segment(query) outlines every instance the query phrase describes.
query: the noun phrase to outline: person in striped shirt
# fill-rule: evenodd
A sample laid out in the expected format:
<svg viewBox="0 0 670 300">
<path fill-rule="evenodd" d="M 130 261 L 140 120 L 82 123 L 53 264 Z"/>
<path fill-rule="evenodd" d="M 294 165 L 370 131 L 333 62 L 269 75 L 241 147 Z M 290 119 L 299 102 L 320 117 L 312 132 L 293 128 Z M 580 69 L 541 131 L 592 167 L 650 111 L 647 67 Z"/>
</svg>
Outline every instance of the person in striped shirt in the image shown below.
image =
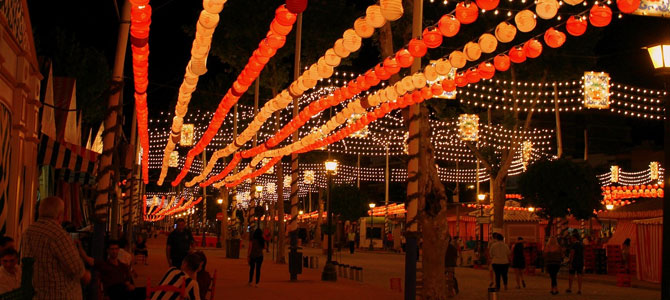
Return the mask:
<svg viewBox="0 0 670 300">
<path fill-rule="evenodd" d="M 185 290 L 186 294 L 184 299 L 189 300 L 201 300 L 200 296 L 199 287 L 197 281 L 197 277 L 196 273 L 200 269 L 201 263 L 200 257 L 193 253 L 189 253 L 183 260 L 181 266 L 181 270 L 175 267 L 171 267 L 163 277 L 159 284 L 160 285 L 168 285 L 180 288 L 184 282 L 185 286 Z M 166 291 L 158 291 L 153 293 L 151 300 L 172 300 L 179 299 L 179 295 L 177 293 Z"/>
</svg>

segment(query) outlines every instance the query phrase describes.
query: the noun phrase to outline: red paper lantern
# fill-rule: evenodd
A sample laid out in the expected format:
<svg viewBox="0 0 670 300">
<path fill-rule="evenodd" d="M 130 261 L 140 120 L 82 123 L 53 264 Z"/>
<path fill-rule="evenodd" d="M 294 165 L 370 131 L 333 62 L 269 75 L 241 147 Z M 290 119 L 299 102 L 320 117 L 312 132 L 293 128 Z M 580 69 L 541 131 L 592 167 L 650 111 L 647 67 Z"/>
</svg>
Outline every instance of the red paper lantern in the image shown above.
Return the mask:
<svg viewBox="0 0 670 300">
<path fill-rule="evenodd" d="M 476 3 L 479 8 L 486 10 L 492 10 L 496 8 L 499 4 L 499 0 L 476 0 Z"/>
<path fill-rule="evenodd" d="M 383 66 L 384 70 L 391 74 L 395 74 L 399 72 L 400 68 L 400 67 L 395 57 L 387 57 L 383 62 Z"/>
<path fill-rule="evenodd" d="M 487 61 L 479 64 L 478 69 L 479 76 L 484 79 L 491 79 L 495 74 L 495 66 L 491 63 Z"/>
<path fill-rule="evenodd" d="M 411 100 L 412 98 L 411 104 L 421 103 L 424 99 L 422 95 L 421 91 L 416 91 L 411 94 Z"/>
<path fill-rule="evenodd" d="M 428 48 L 436 48 L 440 46 L 443 40 L 443 36 L 442 35 L 437 28 L 433 27 L 429 27 L 425 29 L 424 29 L 422 34 L 422 38 L 425 44 Z"/>
<path fill-rule="evenodd" d="M 523 49 L 523 47 L 516 46 L 509 50 L 509 56 L 511 61 L 515 63 L 521 63 L 525 61 L 526 59 L 526 55 Z"/>
<path fill-rule="evenodd" d="M 617 0 L 617 6 L 622 13 L 626 13 L 628 14 L 633 12 L 639 8 L 641 0 Z"/>
<path fill-rule="evenodd" d="M 131 9 L 131 20 L 133 25 L 137 25 L 141 24 L 145 26 L 147 26 L 151 23 L 151 19 L 152 9 L 150 5 L 142 5 L 140 6 L 132 6 Z"/>
<path fill-rule="evenodd" d="M 377 77 L 375 72 L 373 71 L 369 71 L 365 74 L 366 78 L 366 82 L 370 84 L 371 86 L 375 86 L 379 84 L 380 83 L 380 79 Z"/>
<path fill-rule="evenodd" d="M 396 53 L 396 60 L 401 67 L 406 68 L 412 65 L 414 58 L 410 52 L 406 49 L 403 48 L 397 52 Z"/>
<path fill-rule="evenodd" d="M 417 57 L 422 57 L 426 54 L 427 50 L 427 46 L 426 45 L 422 39 L 420 39 L 412 38 L 409 43 L 408 50 L 411 54 L 412 56 Z"/>
<path fill-rule="evenodd" d="M 433 84 L 431 87 L 431 93 L 434 95 L 441 95 L 444 91 L 441 85 L 439 84 Z"/>
<path fill-rule="evenodd" d="M 574 36 L 581 36 L 586 31 L 587 27 L 587 22 L 584 18 L 580 17 L 575 18 L 575 16 L 572 16 L 567 20 L 566 25 L 566 29 L 568 33 Z"/>
<path fill-rule="evenodd" d="M 276 50 L 284 46 L 286 41 L 286 37 L 284 36 L 274 34 L 270 33 L 266 38 L 267 44 L 272 48 Z"/>
<path fill-rule="evenodd" d="M 456 84 L 454 80 L 452 79 L 444 79 L 442 82 L 442 87 L 445 92 L 453 92 L 456 88 Z"/>
<path fill-rule="evenodd" d="M 554 28 L 550 28 L 545 32 L 544 36 L 544 40 L 547 45 L 552 48 L 557 48 L 563 45 L 566 40 L 566 35 L 562 32 L 554 29 Z"/>
<path fill-rule="evenodd" d="M 589 19 L 592 25 L 596 27 L 602 27 L 607 26 L 611 22 L 612 16 L 612 12 L 610 8 L 606 5 L 595 5 L 590 9 Z"/>
<path fill-rule="evenodd" d="M 496 70 L 502 72 L 507 71 L 510 67 L 510 57 L 504 54 L 498 54 L 494 59 L 494 65 Z"/>
<path fill-rule="evenodd" d="M 481 78 L 476 68 L 470 68 L 465 72 L 465 76 L 469 84 L 470 83 L 477 83 Z"/>
<path fill-rule="evenodd" d="M 476 4 L 472 2 L 468 2 L 464 1 L 457 4 L 455 11 L 456 18 L 463 24 L 470 24 L 477 20 L 478 14 L 478 8 Z"/>
<path fill-rule="evenodd" d="M 433 94 L 431 90 L 431 88 L 427 87 L 423 87 L 421 90 L 421 96 L 424 100 L 432 98 Z"/>
<path fill-rule="evenodd" d="M 531 58 L 536 58 L 541 54 L 542 50 L 542 45 L 539 41 L 535 39 L 531 39 L 524 44 L 523 48 L 525 56 Z"/>
<path fill-rule="evenodd" d="M 445 15 L 447 14 L 443 15 L 439 21 L 438 28 L 441 34 L 447 37 L 451 37 L 455 36 L 458 32 L 460 28 L 460 22 L 452 15 Z"/>
<path fill-rule="evenodd" d="M 307 0 L 287 0 L 286 3 L 286 8 L 291 12 L 295 14 L 297 14 L 301 13 L 306 9 L 308 2 Z"/>
<path fill-rule="evenodd" d="M 285 5 L 280 5 L 275 11 L 275 18 L 279 24 L 286 26 L 290 26 L 294 24 L 297 18 L 296 14 L 292 13 L 287 9 Z"/>
<path fill-rule="evenodd" d="M 468 81 L 464 72 L 461 72 L 457 73 L 454 80 L 455 82 L 457 87 L 463 87 L 467 85 L 468 83 Z"/>
<path fill-rule="evenodd" d="M 270 30 L 274 33 L 284 36 L 288 35 L 292 29 L 292 26 L 287 26 L 280 24 L 277 20 L 273 20 L 270 26 Z"/>
<path fill-rule="evenodd" d="M 383 68 L 381 64 L 377 64 L 374 69 L 376 76 L 381 80 L 386 80 L 390 78 L 392 74 L 388 72 Z"/>
</svg>

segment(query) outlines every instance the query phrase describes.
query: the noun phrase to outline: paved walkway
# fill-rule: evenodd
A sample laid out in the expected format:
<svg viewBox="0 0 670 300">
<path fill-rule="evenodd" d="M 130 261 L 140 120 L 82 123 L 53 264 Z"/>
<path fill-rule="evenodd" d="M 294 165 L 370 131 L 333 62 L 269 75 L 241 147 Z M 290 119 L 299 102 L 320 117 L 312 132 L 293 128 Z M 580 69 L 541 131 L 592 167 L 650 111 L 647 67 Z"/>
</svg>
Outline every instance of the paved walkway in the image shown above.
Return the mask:
<svg viewBox="0 0 670 300">
<path fill-rule="evenodd" d="M 207 270 L 212 273 L 215 268 L 217 272 L 215 299 L 355 299 L 401 299 L 402 297 L 399 293 L 395 293 L 386 288 L 375 285 L 343 279 L 333 282 L 324 282 L 320 280 L 324 260 L 320 261 L 321 265 L 319 269 L 304 269 L 297 282 L 289 282 L 288 266 L 284 264 L 276 264 L 271 260 L 272 254 L 266 254 L 262 269 L 261 282 L 257 288 L 247 285 L 249 267 L 246 262 L 246 249 L 241 250 L 241 259 L 226 259 L 220 249 L 206 249 L 204 251 L 208 258 Z M 148 266 L 140 265 L 134 265 L 139 276 L 136 280 L 137 286 L 146 286 L 147 277 L 151 278 L 152 284 L 156 284 L 168 268 L 165 253 L 165 246 L 166 238 L 162 236 L 157 239 L 150 239 L 147 244 L 149 251 Z"/>
</svg>

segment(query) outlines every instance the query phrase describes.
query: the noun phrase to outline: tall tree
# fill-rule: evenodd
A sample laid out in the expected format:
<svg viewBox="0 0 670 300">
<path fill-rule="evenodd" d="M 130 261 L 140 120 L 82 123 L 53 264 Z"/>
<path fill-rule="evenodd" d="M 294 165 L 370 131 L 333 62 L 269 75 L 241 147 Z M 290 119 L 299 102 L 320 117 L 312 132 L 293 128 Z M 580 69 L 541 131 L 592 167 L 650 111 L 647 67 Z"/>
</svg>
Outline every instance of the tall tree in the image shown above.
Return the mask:
<svg viewBox="0 0 670 300">
<path fill-rule="evenodd" d="M 337 215 L 340 220 L 357 221 L 366 215 L 368 210 L 367 196 L 363 194 L 361 190 L 355 186 L 350 184 L 342 184 L 340 185 L 335 185 L 332 189 L 331 193 L 332 197 L 331 202 L 333 214 Z"/>
<path fill-rule="evenodd" d="M 538 208 L 536 213 L 541 217 L 548 219 L 549 224 L 546 229 L 548 237 L 555 219 L 571 215 L 578 219 L 588 219 L 594 216 L 594 211 L 602 208 L 600 201 L 602 199 L 600 185 L 592 169 L 585 163 L 576 163 L 567 159 L 559 159 L 554 161 L 544 160 L 538 161 L 529 166 L 528 170 L 520 176 L 519 185 L 520 194 L 525 198 L 521 202 Z"/>
</svg>

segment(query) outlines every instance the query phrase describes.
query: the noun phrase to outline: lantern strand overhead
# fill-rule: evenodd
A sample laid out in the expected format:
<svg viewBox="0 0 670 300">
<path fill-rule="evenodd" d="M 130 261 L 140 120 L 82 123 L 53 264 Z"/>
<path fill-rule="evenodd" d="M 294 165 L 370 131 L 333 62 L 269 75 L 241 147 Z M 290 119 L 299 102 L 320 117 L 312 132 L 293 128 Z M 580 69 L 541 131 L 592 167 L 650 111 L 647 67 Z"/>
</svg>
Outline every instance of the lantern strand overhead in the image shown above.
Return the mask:
<svg viewBox="0 0 670 300">
<path fill-rule="evenodd" d="M 229 111 L 257 78 L 265 66 L 274 55 L 279 48 L 283 47 L 286 41 L 286 36 L 290 33 L 297 18 L 296 14 L 292 13 L 284 5 L 280 5 L 277 9 L 269 30 L 266 37 L 259 43 L 259 47 L 255 50 L 241 73 L 238 76 L 236 80 L 221 100 L 217 108 L 207 129 L 197 143 L 188 153 L 183 168 L 172 183 L 175 187 L 186 176 L 195 156 L 201 153 L 214 137 L 217 133 Z M 280 94 L 276 99 L 275 104 L 280 101 L 290 101 L 288 93 Z M 161 174 L 161 180 L 165 178 L 165 172 Z M 263 114 L 265 120 L 270 116 Z M 244 132 L 242 133 L 245 137 L 249 135 Z"/>
<path fill-rule="evenodd" d="M 341 38 L 335 42 L 333 48 L 329 49 L 296 80 L 290 84 L 289 88 L 285 90 L 265 104 L 254 120 L 240 135 L 235 141 L 223 149 L 215 152 L 208 165 L 199 176 L 188 182 L 186 186 L 191 186 L 205 179 L 212 170 L 218 159 L 225 157 L 235 152 L 251 138 L 273 112 L 283 109 L 291 103 L 292 97 L 300 97 L 305 91 L 314 87 L 320 79 L 329 78 L 333 75 L 334 68 L 339 65 L 342 59 L 359 50 L 362 44 L 362 39 L 371 37 L 375 29 L 383 26 L 388 21 L 397 20 L 402 14 L 402 6 L 400 1 L 383 1 L 388 6 L 371 5 L 366 10 L 366 16 L 358 18 L 354 23 L 353 28 L 346 30 Z M 232 162 L 221 173 L 215 176 L 216 180 L 224 177 L 232 168 L 233 163 L 238 163 L 240 158 L 249 158 L 275 146 L 304 124 L 313 116 L 330 107 L 370 87 L 370 84 L 364 89 L 357 84 L 366 77 L 362 75 L 355 81 L 348 82 L 350 88 L 335 92 L 338 97 L 330 98 L 330 102 L 321 101 L 318 105 L 314 102 L 302 111 L 273 137 L 261 145 L 240 153 L 238 159 L 233 158 Z M 183 178 L 188 170 L 186 166 L 175 182 Z M 378 78 L 373 74 L 367 74 L 376 84 L 380 82 Z M 214 180 L 208 180 L 206 186 Z"/>
<path fill-rule="evenodd" d="M 299 152 L 307 152 L 333 143 L 343 139 L 366 126 L 373 121 L 395 109 L 400 108 L 429 99 L 435 94 L 441 94 L 445 89 L 445 83 L 450 89 L 454 83 L 445 78 L 441 84 L 436 84 L 426 87 L 426 76 L 423 72 L 404 77 L 399 83 L 407 83 L 404 87 L 411 91 L 412 86 L 418 90 L 405 95 L 389 88 L 379 91 L 368 98 L 368 101 L 372 101 L 371 106 L 375 106 L 381 102 L 386 102 L 365 115 L 352 124 L 327 137 L 315 142 L 317 138 L 311 134 L 300 141 L 278 150 L 271 150 L 259 156 L 282 156 L 295 151 L 300 146 Z M 539 56 L 541 52 L 541 45 L 535 38 L 541 34 L 523 43 L 519 57 L 523 55 L 523 59 L 511 60 L 515 63 L 521 63 L 525 61 L 525 55 L 530 53 L 529 57 L 534 58 Z M 321 135 L 327 135 L 331 131 L 345 122 L 347 117 L 343 110 L 334 117 L 325 125 L 321 129 Z M 258 156 L 253 159 L 251 164 L 241 172 L 225 179 L 229 182 L 234 182 L 230 186 L 240 183 L 239 177 L 247 175 L 251 172 L 250 168 L 260 161 Z M 479 69 L 469 69 L 470 73 L 476 73 L 458 85 L 463 86 L 480 81 Z M 519 51 L 519 46 L 516 46 L 506 52 Z M 426 51 L 419 51 L 417 56 L 424 55 Z M 603 9 L 596 5 L 591 9 L 593 13 L 594 8 Z M 603 27 L 610 22 L 602 22 Z M 391 93 L 391 98 L 387 96 L 387 91 Z M 539 46 L 531 44 L 534 40 Z M 498 71 L 507 71 L 508 67 Z M 349 104 L 359 103 L 354 101 Z M 489 79 L 494 76 L 492 73 Z"/>
<path fill-rule="evenodd" d="M 203 9 L 200 14 L 196 26 L 196 32 L 191 51 L 191 58 L 186 68 L 184 78 L 180 87 L 176 106 L 171 128 L 170 137 L 167 142 L 164 153 L 162 167 L 158 182 L 161 186 L 167 173 L 170 158 L 176 144 L 180 140 L 184 116 L 186 115 L 191 97 L 196 88 L 199 77 L 207 72 L 206 65 L 210 49 L 213 34 L 219 22 L 219 15 L 226 0 L 203 0 Z"/>
<path fill-rule="evenodd" d="M 149 0 L 131 0 L 131 24 L 130 28 L 133 69 L 134 93 L 138 133 L 142 149 L 141 166 L 145 185 L 149 182 L 148 166 L 149 162 L 149 146 L 148 123 L 147 95 L 146 93 L 148 85 L 148 66 L 149 46 L 148 41 L 150 29 L 152 8 L 149 4 Z"/>
</svg>

